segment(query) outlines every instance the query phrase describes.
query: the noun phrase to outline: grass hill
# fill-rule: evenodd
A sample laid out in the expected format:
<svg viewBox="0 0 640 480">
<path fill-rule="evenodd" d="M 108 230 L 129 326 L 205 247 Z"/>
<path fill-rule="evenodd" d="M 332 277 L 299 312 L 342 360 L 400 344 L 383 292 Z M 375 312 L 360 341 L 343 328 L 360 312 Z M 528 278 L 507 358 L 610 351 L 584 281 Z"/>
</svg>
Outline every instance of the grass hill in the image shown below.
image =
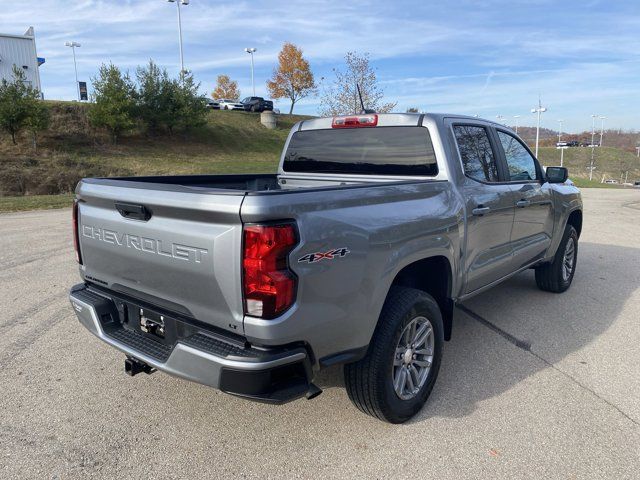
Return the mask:
<svg viewBox="0 0 640 480">
<path fill-rule="evenodd" d="M 604 175 L 606 179 L 615 179 L 619 181 L 624 173 L 628 171 L 628 182 L 640 181 L 640 159 L 633 153 L 618 148 L 608 147 L 594 148 L 594 163 L 596 167 L 593 174 L 594 182 L 599 183 Z M 569 170 L 571 178 L 580 186 L 592 186 L 588 183 L 589 171 L 586 167 L 590 165 L 591 157 L 591 148 L 580 147 L 565 148 L 564 155 L 564 164 Z M 560 165 L 560 151 L 554 147 L 541 147 L 539 151 L 539 158 L 542 164 L 548 166 Z"/>
<path fill-rule="evenodd" d="M 102 133 L 91 128 L 86 115 L 87 105 L 74 102 L 49 102 L 52 109 L 51 128 L 40 135 L 37 153 L 27 133 L 20 137 L 16 147 L 5 133 L 0 135 L 0 211 L 58 207 L 69 204 L 74 187 L 80 178 L 90 176 L 265 172 L 275 172 L 281 150 L 290 128 L 296 121 L 309 117 L 280 115 L 277 130 L 268 130 L 259 123 L 259 115 L 241 112 L 209 111 L 205 126 L 187 135 L 182 134 L 149 136 L 142 131 L 136 131 L 122 138 L 116 146 Z M 640 160 L 632 153 L 621 149 L 604 147 L 596 149 L 595 183 L 588 184 L 588 166 L 591 149 L 578 147 L 565 150 L 565 165 L 569 167 L 571 176 L 581 186 L 598 186 L 602 175 L 619 180 L 621 172 L 629 170 L 629 181 L 640 180 Z M 553 147 L 542 147 L 539 154 L 544 165 L 559 165 L 560 152 Z"/>
<path fill-rule="evenodd" d="M 295 122 L 308 117 L 292 115 L 279 115 L 277 130 L 268 130 L 260 124 L 258 114 L 228 111 L 209 111 L 206 126 L 187 134 L 149 136 L 140 130 L 124 137 L 115 145 L 102 133 L 91 129 L 86 114 L 87 105 L 73 102 L 50 102 L 52 109 L 51 127 L 40 135 L 37 152 L 33 149 L 32 141 L 26 133 L 19 138 L 17 146 L 13 145 L 8 135 L 0 135 L 0 211 L 53 207 L 68 203 L 71 193 L 80 178 L 90 176 L 190 174 L 215 173 L 274 172 L 281 152 L 289 131 Z"/>
</svg>

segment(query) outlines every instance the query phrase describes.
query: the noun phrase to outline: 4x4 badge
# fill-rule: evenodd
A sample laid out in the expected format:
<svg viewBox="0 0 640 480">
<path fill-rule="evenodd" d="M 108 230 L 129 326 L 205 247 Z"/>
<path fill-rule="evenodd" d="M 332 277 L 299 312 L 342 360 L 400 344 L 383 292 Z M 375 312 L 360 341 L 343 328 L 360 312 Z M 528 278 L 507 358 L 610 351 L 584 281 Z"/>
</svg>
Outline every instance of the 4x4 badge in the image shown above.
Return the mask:
<svg viewBox="0 0 640 480">
<path fill-rule="evenodd" d="M 337 257 L 343 257 L 347 255 L 350 251 L 345 247 L 341 248 L 333 249 L 326 252 L 319 252 L 308 254 L 298 259 L 298 262 L 303 262 L 314 263 L 326 259 L 331 260 Z"/>
</svg>

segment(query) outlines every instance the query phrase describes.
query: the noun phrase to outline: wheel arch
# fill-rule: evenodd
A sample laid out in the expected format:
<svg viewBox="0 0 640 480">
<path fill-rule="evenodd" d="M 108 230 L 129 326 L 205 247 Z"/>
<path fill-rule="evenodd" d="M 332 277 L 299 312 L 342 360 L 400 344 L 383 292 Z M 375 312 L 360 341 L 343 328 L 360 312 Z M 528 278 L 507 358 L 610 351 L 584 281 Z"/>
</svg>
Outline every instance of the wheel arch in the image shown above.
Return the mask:
<svg viewBox="0 0 640 480">
<path fill-rule="evenodd" d="M 569 215 L 567 219 L 567 224 L 572 225 L 576 230 L 579 239 L 581 234 L 583 219 L 583 214 L 581 209 L 577 209 L 572 211 Z"/>
<path fill-rule="evenodd" d="M 448 258 L 444 256 L 438 255 L 421 259 L 413 262 L 403 267 L 396 275 L 390 287 L 401 286 L 413 288 L 424 291 L 433 297 L 437 302 L 442 314 L 444 326 L 444 332 L 445 340 L 450 340 L 452 331 L 454 303 L 452 299 L 452 291 L 453 277 L 451 264 Z"/>
</svg>

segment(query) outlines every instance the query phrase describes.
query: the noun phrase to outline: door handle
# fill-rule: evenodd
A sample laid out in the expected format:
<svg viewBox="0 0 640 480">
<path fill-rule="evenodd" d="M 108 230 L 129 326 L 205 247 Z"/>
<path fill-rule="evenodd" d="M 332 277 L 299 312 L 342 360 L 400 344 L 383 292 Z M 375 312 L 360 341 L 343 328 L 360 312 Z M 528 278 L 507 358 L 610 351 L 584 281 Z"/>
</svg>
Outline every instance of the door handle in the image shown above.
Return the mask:
<svg viewBox="0 0 640 480">
<path fill-rule="evenodd" d="M 482 216 L 490 212 L 490 207 L 486 207 L 481 205 L 480 205 L 472 210 L 472 214 L 475 216 Z"/>
<path fill-rule="evenodd" d="M 522 199 L 516 203 L 516 207 L 520 208 L 524 208 L 527 207 L 531 205 L 531 202 L 528 200 Z"/>
<path fill-rule="evenodd" d="M 125 218 L 146 221 L 150 219 L 152 215 L 151 211 L 143 205 L 130 204 L 126 203 L 121 203 L 117 202 L 119 203 L 115 203 L 115 207 L 121 215 Z"/>
</svg>

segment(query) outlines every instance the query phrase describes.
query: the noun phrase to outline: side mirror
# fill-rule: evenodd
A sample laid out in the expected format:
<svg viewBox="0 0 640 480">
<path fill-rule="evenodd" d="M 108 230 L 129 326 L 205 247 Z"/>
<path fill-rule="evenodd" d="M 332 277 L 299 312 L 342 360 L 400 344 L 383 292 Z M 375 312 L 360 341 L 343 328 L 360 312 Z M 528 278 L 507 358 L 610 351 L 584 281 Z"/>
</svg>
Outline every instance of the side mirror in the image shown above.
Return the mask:
<svg viewBox="0 0 640 480">
<path fill-rule="evenodd" d="M 548 183 L 564 183 L 568 178 L 568 169 L 564 167 L 546 167 L 546 175 Z"/>
</svg>

